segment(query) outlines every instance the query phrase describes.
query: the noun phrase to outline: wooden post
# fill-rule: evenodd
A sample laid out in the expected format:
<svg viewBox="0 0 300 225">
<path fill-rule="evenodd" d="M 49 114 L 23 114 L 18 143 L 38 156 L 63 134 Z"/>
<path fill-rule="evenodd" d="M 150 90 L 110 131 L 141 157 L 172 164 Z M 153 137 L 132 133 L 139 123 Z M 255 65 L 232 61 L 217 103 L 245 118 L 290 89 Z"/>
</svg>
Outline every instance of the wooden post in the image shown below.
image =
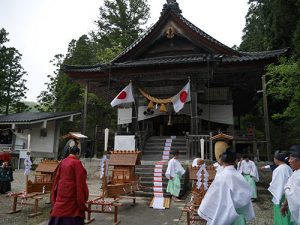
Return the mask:
<svg viewBox="0 0 300 225">
<path fill-rule="evenodd" d="M 271 154 L 271 146 L 270 137 L 269 122 L 268 111 L 267 94 L 266 84 L 265 75 L 263 75 L 262 78 L 263 97 L 263 101 L 264 117 L 265 133 L 267 145 L 267 155 L 268 161 L 272 161 Z"/>
<path fill-rule="evenodd" d="M 83 116 L 82 120 L 83 118 L 82 125 L 82 133 L 85 134 L 86 132 L 87 116 L 87 111 L 88 95 L 88 90 L 89 84 L 87 80 L 85 84 L 84 100 L 84 105 Z"/>
<path fill-rule="evenodd" d="M 197 93 L 196 91 L 192 91 L 191 94 L 191 109 L 190 107 L 191 111 L 191 134 L 197 135 L 198 133 L 198 124 L 197 101 L 198 101 L 197 98 Z"/>
<path fill-rule="evenodd" d="M 210 158 L 209 158 L 212 162 L 213 158 L 213 143 L 211 139 L 211 138 L 213 135 L 213 134 L 211 131 L 209 134 L 210 139 L 209 137 L 210 142 L 209 145 Z"/>
</svg>

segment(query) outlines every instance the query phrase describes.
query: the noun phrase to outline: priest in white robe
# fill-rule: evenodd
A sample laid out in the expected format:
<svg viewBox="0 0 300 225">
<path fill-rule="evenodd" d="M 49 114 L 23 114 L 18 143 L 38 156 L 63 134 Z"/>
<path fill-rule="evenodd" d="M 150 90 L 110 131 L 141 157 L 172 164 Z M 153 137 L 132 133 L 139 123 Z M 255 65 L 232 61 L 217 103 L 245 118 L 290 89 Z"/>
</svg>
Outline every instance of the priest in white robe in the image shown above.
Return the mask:
<svg viewBox="0 0 300 225">
<path fill-rule="evenodd" d="M 222 172 L 224 168 L 222 164 L 221 158 L 220 157 L 219 161 L 215 162 L 213 165 L 216 171 L 216 175 L 217 175 L 221 174 L 219 173 Z"/>
<path fill-rule="evenodd" d="M 174 157 L 168 162 L 168 166 L 166 171 L 165 176 L 169 179 L 167 189 L 166 191 L 172 195 L 172 200 L 176 201 L 180 201 L 178 198 L 181 188 L 180 177 L 185 173 L 185 169 L 183 168 L 181 164 L 178 160 L 179 152 L 178 150 L 174 150 L 173 153 Z"/>
<path fill-rule="evenodd" d="M 293 172 L 290 166 L 286 164 L 286 158 L 288 157 L 288 153 L 286 152 L 280 151 L 276 151 L 274 157 L 274 162 L 277 166 L 277 167 L 273 172 L 272 176 L 272 180 L 268 189 L 271 193 L 273 197 L 272 199 L 273 205 L 273 211 L 274 225 L 292 225 L 290 218 L 290 214 L 282 215 L 281 212 L 281 205 L 285 200 L 284 190 L 284 186 L 286 185 L 289 178 L 292 174 Z"/>
<path fill-rule="evenodd" d="M 300 145 L 295 145 L 290 148 L 291 153 L 289 159 L 289 163 L 291 167 L 294 171 L 284 188 L 284 190 L 287 201 L 283 203 L 281 207 L 281 211 L 283 214 L 287 214 L 289 209 L 291 216 L 291 220 L 294 224 L 295 225 L 300 225 Z"/>
<path fill-rule="evenodd" d="M 254 162 L 249 159 L 249 156 L 245 155 L 244 154 L 243 159 L 241 162 L 240 161 L 237 167 L 239 172 L 244 176 L 245 180 L 249 183 L 252 188 L 252 199 L 256 199 L 257 197 L 256 181 L 257 183 L 259 180 L 259 176 L 257 168 Z"/>
<path fill-rule="evenodd" d="M 251 200 L 252 195 L 252 191 L 251 186 L 247 183 L 243 177 L 234 167 L 236 159 L 236 153 L 231 149 L 226 149 L 221 158 L 224 168 L 222 172 L 217 176 L 215 178 L 204 197 L 198 210 L 199 216 L 207 221 L 207 225 L 242 225 L 246 224 L 246 220 L 251 220 L 255 218 L 255 214 L 253 208 Z"/>
</svg>

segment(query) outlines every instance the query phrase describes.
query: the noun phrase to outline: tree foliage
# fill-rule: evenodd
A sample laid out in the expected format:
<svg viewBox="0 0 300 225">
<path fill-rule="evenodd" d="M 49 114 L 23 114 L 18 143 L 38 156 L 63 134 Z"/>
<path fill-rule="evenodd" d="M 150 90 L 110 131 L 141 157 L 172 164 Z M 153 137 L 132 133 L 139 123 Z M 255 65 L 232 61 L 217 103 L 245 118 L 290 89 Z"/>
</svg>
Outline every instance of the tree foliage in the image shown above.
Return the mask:
<svg viewBox="0 0 300 225">
<path fill-rule="evenodd" d="M 267 88 L 269 113 L 271 114 L 271 136 L 274 147 L 288 147 L 291 143 L 300 142 L 298 135 L 300 130 L 300 64 L 300 0 L 249 0 L 249 10 L 246 19 L 246 25 L 244 29 L 244 34 L 239 49 L 245 51 L 260 51 L 278 49 L 287 47 L 291 47 L 289 58 L 283 58 L 278 63 L 268 66 L 267 71 Z M 276 138 L 281 137 L 279 142 Z M 281 141 L 284 136 L 285 142 Z"/>
<path fill-rule="evenodd" d="M 256 51 L 277 49 L 285 47 L 293 47 L 295 44 L 294 36 L 295 37 L 299 19 L 300 17 L 299 4 L 299 0 L 249 0 L 249 10 L 246 17 L 246 25 L 243 31 L 244 33 L 240 47 L 241 50 L 250 51 Z"/>
<path fill-rule="evenodd" d="M 104 5 L 99 8 L 99 12 L 100 11 L 98 20 L 95 22 L 97 26 L 97 30 L 90 33 L 97 45 L 98 53 L 97 55 L 99 60 L 104 60 L 109 61 L 122 51 L 123 49 L 127 47 L 141 35 L 144 30 L 146 24 L 150 15 L 149 12 L 149 7 L 146 0 L 118 0 L 114 1 L 110 0 L 104 0 Z M 110 57 L 105 57 L 107 55 Z"/>
<path fill-rule="evenodd" d="M 13 47 L 7 47 L 6 44 L 9 40 L 8 38 L 8 34 L 5 29 L 2 28 L 0 31 L 0 100 L 1 104 L 0 109 L 0 113 L 4 113 L 6 114 L 14 112 L 20 112 L 24 111 L 28 108 L 22 101 L 25 97 L 27 89 L 25 85 L 26 81 L 24 77 L 26 73 L 20 63 L 22 55 L 18 51 L 18 50 Z"/>
</svg>

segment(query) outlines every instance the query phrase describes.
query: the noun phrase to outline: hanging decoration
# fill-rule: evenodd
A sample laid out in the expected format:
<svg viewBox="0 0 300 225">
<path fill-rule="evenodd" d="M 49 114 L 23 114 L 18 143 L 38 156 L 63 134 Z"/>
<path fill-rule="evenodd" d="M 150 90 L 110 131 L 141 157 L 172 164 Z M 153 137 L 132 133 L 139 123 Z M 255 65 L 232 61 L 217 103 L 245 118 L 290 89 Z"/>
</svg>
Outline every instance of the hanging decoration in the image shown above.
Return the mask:
<svg viewBox="0 0 300 225">
<path fill-rule="evenodd" d="M 140 92 L 145 98 L 149 100 L 149 102 L 147 108 L 149 109 L 153 109 L 155 104 L 156 105 L 156 110 L 159 104 L 160 106 L 159 111 L 162 112 L 167 112 L 167 110 L 166 105 L 172 102 L 172 97 L 163 99 L 157 98 L 150 95 L 140 88 L 138 88 Z"/>
<path fill-rule="evenodd" d="M 149 110 L 150 108 L 150 110 L 154 108 L 154 105 L 152 101 L 150 101 L 147 107 Z"/>
<path fill-rule="evenodd" d="M 205 163 L 203 164 L 202 164 L 198 172 L 197 173 L 197 189 L 199 190 L 203 184 L 204 190 L 206 190 L 208 189 L 208 181 L 209 175 L 206 169 L 206 167 Z"/>
<path fill-rule="evenodd" d="M 161 104 L 159 111 L 162 112 L 167 112 L 166 105 L 165 104 Z"/>
</svg>

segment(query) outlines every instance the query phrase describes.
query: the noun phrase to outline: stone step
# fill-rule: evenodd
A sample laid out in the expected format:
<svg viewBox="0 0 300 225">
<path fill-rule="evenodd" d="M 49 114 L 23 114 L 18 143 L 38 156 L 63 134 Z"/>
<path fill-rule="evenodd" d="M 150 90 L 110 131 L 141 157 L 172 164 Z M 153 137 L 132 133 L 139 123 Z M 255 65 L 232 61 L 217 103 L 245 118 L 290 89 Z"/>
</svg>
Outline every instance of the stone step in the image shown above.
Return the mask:
<svg viewBox="0 0 300 225">
<path fill-rule="evenodd" d="M 170 138 L 170 136 L 152 136 L 148 138 L 148 141 L 154 141 L 152 140 L 157 141 L 167 141 L 165 140 Z M 172 143 L 174 141 L 180 141 L 184 140 L 184 141 L 186 140 L 184 136 L 179 136 L 177 137 L 175 138 L 177 139 L 172 139 Z"/>
<path fill-rule="evenodd" d="M 162 151 L 164 150 L 164 146 L 155 145 L 151 146 L 147 145 L 145 146 L 143 151 L 147 151 L 149 150 L 156 149 Z M 173 150 L 178 149 L 178 150 L 182 150 L 186 151 L 186 146 L 184 145 L 182 146 L 178 145 L 174 145 L 169 149 Z"/>
<path fill-rule="evenodd" d="M 143 150 L 143 155 L 148 154 L 161 155 L 161 156 L 163 155 L 163 151 L 155 149 L 149 149 L 144 151 Z M 186 155 L 186 151 L 184 150 L 178 149 L 180 155 Z M 170 152 L 170 157 L 174 157 L 173 156 Z"/>
<path fill-rule="evenodd" d="M 152 138 L 151 137 L 146 141 L 151 142 L 162 143 L 166 143 L 166 139 L 162 139 Z M 172 140 L 172 143 L 186 143 L 186 139 L 174 139 L 176 140 Z"/>
</svg>

